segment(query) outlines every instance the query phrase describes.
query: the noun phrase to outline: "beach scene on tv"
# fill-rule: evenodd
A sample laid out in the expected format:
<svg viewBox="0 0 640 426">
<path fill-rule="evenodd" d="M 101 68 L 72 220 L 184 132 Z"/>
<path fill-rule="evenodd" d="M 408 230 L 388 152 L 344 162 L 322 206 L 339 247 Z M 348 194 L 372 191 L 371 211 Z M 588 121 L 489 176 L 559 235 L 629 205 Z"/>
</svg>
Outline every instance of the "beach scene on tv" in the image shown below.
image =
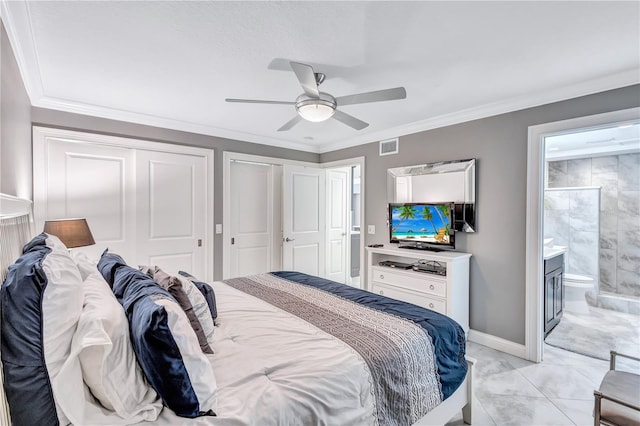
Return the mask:
<svg viewBox="0 0 640 426">
<path fill-rule="evenodd" d="M 392 239 L 421 241 L 435 243 L 446 244 L 450 244 L 450 236 L 451 224 L 450 222 L 451 214 L 449 205 L 443 204 L 438 205 L 406 205 L 392 206 L 391 211 L 391 235 Z"/>
</svg>

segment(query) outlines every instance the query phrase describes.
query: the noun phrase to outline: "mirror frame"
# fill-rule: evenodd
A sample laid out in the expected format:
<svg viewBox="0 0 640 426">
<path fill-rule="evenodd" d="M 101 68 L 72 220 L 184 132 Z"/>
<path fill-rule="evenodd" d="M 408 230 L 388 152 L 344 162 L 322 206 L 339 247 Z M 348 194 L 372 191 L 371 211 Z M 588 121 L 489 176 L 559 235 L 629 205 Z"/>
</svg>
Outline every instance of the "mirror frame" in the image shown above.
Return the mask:
<svg viewBox="0 0 640 426">
<path fill-rule="evenodd" d="M 426 176 L 431 174 L 452 173 L 465 173 L 462 191 L 465 196 L 465 200 L 417 200 L 420 201 L 435 201 L 440 202 L 451 201 L 455 201 L 455 222 L 454 229 L 457 231 L 471 233 L 477 232 L 476 208 L 477 200 L 476 184 L 477 180 L 477 159 L 456 160 L 392 168 L 387 169 L 387 199 L 388 203 L 399 202 L 395 199 L 396 177 L 419 176 Z"/>
</svg>

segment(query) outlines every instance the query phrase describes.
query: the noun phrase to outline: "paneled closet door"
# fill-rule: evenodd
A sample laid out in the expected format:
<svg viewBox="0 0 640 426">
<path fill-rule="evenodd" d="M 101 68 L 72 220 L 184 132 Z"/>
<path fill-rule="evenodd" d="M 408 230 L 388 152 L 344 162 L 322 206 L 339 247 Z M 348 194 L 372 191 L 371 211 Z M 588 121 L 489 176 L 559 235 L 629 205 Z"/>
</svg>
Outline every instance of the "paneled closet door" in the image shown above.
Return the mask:
<svg viewBox="0 0 640 426">
<path fill-rule="evenodd" d="M 77 248 L 96 260 L 105 248 L 121 255 L 126 261 L 134 261 L 136 248 L 135 213 L 136 209 L 135 188 L 135 151 L 130 149 L 50 138 L 47 146 L 48 150 L 44 180 L 46 194 L 44 198 L 45 209 L 44 220 L 82 217 L 86 218 L 97 245 Z M 42 223 L 37 223 L 37 231 L 41 231 Z"/>
<path fill-rule="evenodd" d="M 325 205 L 325 169 L 290 165 L 284 165 L 283 184 L 283 269 L 301 272 L 312 275 L 325 276 L 325 218 L 326 214 Z"/>
<path fill-rule="evenodd" d="M 230 237 L 231 235 L 229 278 L 268 272 L 280 267 L 272 267 L 274 230 L 273 221 L 273 205 L 274 201 L 273 166 L 268 164 L 247 163 L 234 161 L 230 165 L 231 186 L 230 201 Z"/>
<path fill-rule="evenodd" d="M 351 268 L 349 259 L 350 255 L 350 225 L 349 220 L 351 209 L 349 190 L 349 184 L 351 180 L 351 169 L 346 167 L 327 169 L 326 174 L 326 239 L 326 256 L 325 260 L 326 278 L 341 283 L 346 283 Z"/>
<path fill-rule="evenodd" d="M 187 271 L 198 277 L 206 277 L 204 241 L 206 234 L 206 162 L 204 157 L 191 155 L 141 150 L 136 151 L 136 186 L 138 250 L 137 265 L 157 265 L 168 272 L 175 273 L 179 270 Z"/>
</svg>

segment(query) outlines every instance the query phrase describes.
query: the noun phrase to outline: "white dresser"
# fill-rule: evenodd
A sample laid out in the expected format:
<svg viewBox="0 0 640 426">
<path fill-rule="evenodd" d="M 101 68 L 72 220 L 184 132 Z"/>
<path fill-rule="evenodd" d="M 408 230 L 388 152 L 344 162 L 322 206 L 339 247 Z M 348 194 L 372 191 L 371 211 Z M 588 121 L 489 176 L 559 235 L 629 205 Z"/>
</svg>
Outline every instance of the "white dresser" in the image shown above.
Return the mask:
<svg viewBox="0 0 640 426">
<path fill-rule="evenodd" d="M 368 277 L 366 287 L 368 291 L 421 306 L 449 316 L 461 325 L 466 333 L 469 329 L 469 263 L 471 254 L 458 252 L 435 252 L 423 250 L 400 249 L 392 245 L 386 245 L 380 248 L 367 247 Z M 412 264 L 422 261 L 428 266 L 434 265 L 444 269 L 445 275 L 427 272 L 418 272 L 413 270 L 387 266 L 380 266 L 380 262 L 391 261 Z"/>
</svg>

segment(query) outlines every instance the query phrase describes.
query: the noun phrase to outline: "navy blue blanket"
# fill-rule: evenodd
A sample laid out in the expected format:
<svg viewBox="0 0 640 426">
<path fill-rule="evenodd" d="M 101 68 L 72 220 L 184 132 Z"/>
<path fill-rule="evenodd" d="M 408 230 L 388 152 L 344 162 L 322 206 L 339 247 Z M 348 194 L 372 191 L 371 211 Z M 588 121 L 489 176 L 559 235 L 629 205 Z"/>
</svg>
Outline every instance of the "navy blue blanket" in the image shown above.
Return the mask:
<svg viewBox="0 0 640 426">
<path fill-rule="evenodd" d="M 434 348 L 439 376 L 442 387 L 443 399 L 447 398 L 458 388 L 465 378 L 467 370 L 467 364 L 465 358 L 465 335 L 461 326 L 450 318 L 431 310 L 335 282 L 302 273 L 289 271 L 271 272 L 274 276 L 301 284 L 311 286 L 377 310 L 391 314 L 411 321 L 423 328 L 431 338 Z"/>
</svg>

